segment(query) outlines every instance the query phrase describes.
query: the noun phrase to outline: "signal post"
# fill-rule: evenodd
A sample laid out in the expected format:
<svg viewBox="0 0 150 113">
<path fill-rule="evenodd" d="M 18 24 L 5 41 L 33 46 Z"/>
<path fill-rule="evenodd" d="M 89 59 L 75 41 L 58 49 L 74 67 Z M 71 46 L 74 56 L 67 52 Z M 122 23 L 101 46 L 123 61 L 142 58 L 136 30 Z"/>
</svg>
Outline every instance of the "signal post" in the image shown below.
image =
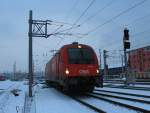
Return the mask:
<svg viewBox="0 0 150 113">
<path fill-rule="evenodd" d="M 32 11 L 31 9 L 29 12 L 29 30 L 28 34 L 29 40 L 29 58 L 28 62 L 29 60 L 28 65 L 29 63 L 28 68 L 29 73 L 28 71 L 29 85 L 29 97 L 32 97 L 32 93 L 33 79 L 33 56 L 32 41 L 33 39 L 31 38 L 36 37 L 43 37 L 48 38 L 50 35 L 47 34 L 47 25 L 51 23 L 53 21 L 47 20 L 46 21 L 40 20 L 33 20 L 33 16 Z"/>
<path fill-rule="evenodd" d="M 128 80 L 127 77 L 127 73 L 128 75 L 127 70 L 127 66 L 128 68 L 127 61 L 127 54 L 126 50 L 129 49 L 130 49 L 129 35 L 129 31 L 126 27 L 124 30 L 123 42 L 124 48 L 124 56 L 125 70 L 125 75 L 126 79 L 125 84 L 127 85 Z"/>
</svg>

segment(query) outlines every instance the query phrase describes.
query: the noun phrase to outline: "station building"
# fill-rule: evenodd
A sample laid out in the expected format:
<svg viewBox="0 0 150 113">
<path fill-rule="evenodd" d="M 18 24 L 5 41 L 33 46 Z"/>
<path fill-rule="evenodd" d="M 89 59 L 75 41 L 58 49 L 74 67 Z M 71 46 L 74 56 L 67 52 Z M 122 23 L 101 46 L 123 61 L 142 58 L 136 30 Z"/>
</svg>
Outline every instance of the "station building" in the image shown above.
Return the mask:
<svg viewBox="0 0 150 113">
<path fill-rule="evenodd" d="M 127 53 L 129 53 L 128 56 L 128 61 L 131 69 L 132 69 L 137 72 L 150 72 L 150 46 L 145 46 L 147 47 L 144 47 L 132 50 Z"/>
</svg>

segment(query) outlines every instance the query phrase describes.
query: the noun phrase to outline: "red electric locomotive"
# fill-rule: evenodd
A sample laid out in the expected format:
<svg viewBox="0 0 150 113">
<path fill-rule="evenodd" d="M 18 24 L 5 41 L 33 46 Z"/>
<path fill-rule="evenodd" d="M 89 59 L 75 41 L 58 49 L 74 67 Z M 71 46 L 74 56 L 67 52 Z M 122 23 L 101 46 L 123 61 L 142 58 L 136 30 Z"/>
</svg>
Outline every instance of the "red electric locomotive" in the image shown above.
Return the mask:
<svg viewBox="0 0 150 113">
<path fill-rule="evenodd" d="M 103 85 L 102 80 L 102 76 L 100 76 L 99 68 L 98 63 L 97 57 L 94 51 L 91 47 L 87 45 L 79 44 L 76 42 L 72 43 L 74 44 L 65 45 L 56 53 L 50 61 L 46 64 L 45 73 L 46 82 L 49 83 L 55 83 L 62 87 L 64 91 L 65 90 L 75 89 L 85 91 L 93 91 L 93 90 L 95 86 L 99 87 L 100 86 L 102 87 Z"/>
</svg>

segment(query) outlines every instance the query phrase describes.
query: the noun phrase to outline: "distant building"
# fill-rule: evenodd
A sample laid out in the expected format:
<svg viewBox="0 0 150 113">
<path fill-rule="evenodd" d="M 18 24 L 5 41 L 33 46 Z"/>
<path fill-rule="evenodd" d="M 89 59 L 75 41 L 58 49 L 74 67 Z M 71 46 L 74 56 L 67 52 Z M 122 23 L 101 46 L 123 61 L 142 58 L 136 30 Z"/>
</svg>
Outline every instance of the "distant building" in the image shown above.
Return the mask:
<svg viewBox="0 0 150 113">
<path fill-rule="evenodd" d="M 7 78 L 5 76 L 1 75 L 0 76 L 0 81 L 3 81 Z"/>
<path fill-rule="evenodd" d="M 128 52 L 129 54 L 129 60 L 128 61 L 131 68 L 132 69 L 137 72 L 150 72 L 150 46 L 146 46 L 148 47 L 139 48 L 134 50 L 132 50 Z"/>
<path fill-rule="evenodd" d="M 109 68 L 107 71 L 109 76 L 110 75 L 121 75 L 119 74 L 123 73 L 124 67 L 112 67 L 114 68 Z M 104 69 L 101 69 L 101 73 L 103 76 L 104 72 Z"/>
</svg>

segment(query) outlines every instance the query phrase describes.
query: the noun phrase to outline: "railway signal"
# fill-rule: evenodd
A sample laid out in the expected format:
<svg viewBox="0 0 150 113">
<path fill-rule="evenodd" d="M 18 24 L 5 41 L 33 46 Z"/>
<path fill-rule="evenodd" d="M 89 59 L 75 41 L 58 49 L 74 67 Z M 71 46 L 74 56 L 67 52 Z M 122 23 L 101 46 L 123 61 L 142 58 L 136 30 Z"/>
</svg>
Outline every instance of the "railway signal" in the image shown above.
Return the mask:
<svg viewBox="0 0 150 113">
<path fill-rule="evenodd" d="M 126 27 L 124 30 L 124 36 L 123 40 L 124 44 L 124 49 L 130 49 L 129 34 L 129 31 Z"/>
<path fill-rule="evenodd" d="M 129 31 L 126 27 L 124 30 L 123 42 L 124 46 L 124 56 L 125 68 L 125 72 L 126 82 L 124 83 L 127 83 L 127 58 L 126 49 L 130 49 L 129 35 Z"/>
</svg>

